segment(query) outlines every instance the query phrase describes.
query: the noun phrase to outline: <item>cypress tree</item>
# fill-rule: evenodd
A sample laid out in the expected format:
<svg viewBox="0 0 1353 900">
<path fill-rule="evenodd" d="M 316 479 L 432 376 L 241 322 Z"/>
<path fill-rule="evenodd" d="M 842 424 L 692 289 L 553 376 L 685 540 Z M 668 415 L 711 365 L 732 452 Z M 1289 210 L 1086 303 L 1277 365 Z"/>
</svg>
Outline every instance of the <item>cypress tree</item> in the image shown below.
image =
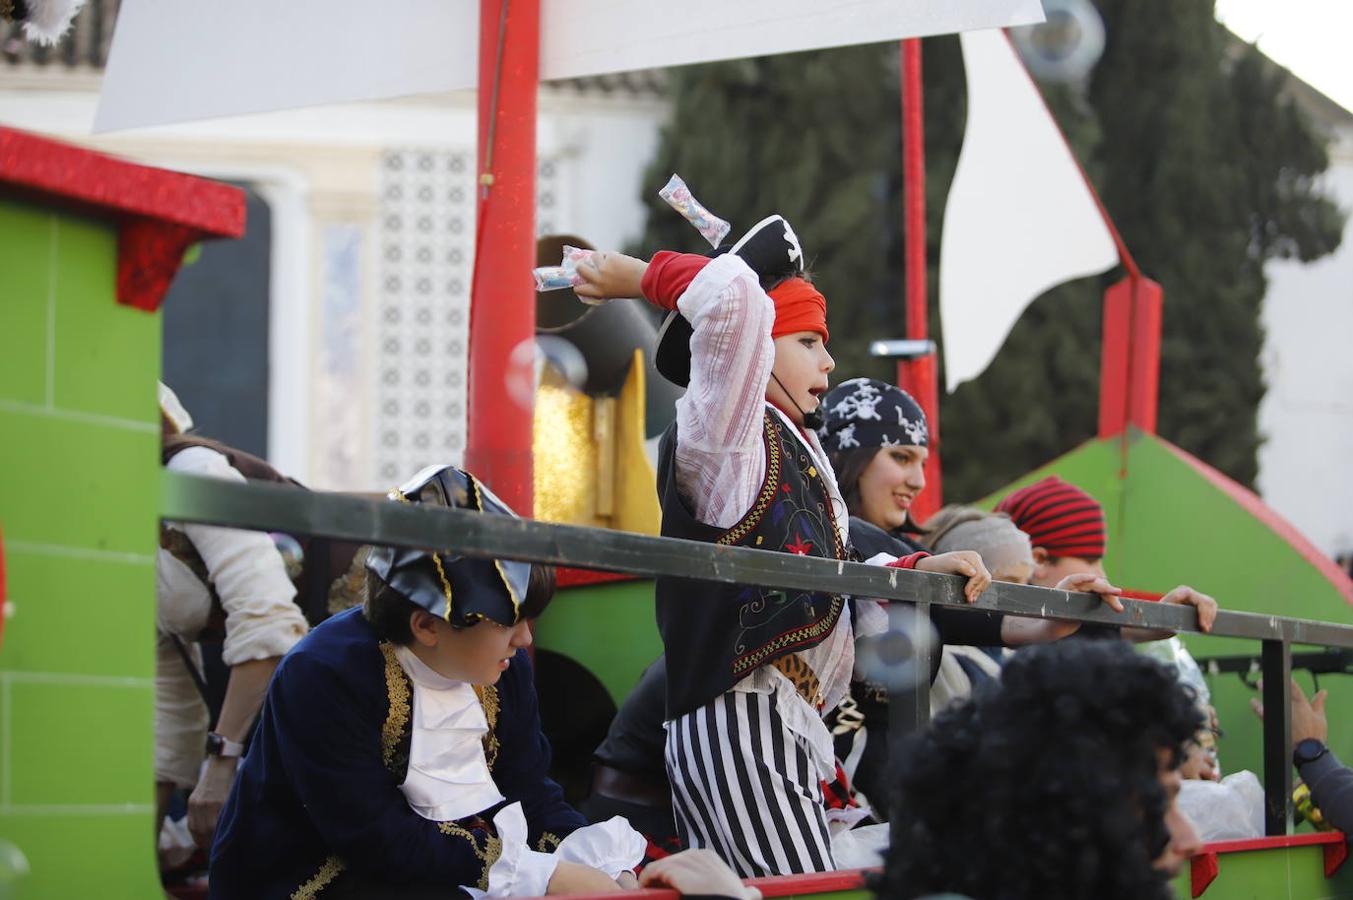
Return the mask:
<svg viewBox="0 0 1353 900">
<path fill-rule="evenodd" d="M 1328 164 L 1322 140 L 1284 93 L 1284 73 L 1215 23 L 1210 0 L 1097 0 L 1109 35 L 1104 55 L 1085 85 L 1042 84 L 1044 96 L 1143 270 L 1165 287 L 1160 433 L 1246 485 L 1256 474 L 1257 407 L 1262 396 L 1260 307 L 1266 286 L 1262 265 L 1275 256 L 1314 260 L 1339 246 L 1343 216 L 1315 183 Z M 867 357 L 868 340 L 903 336 L 902 205 L 897 45 L 886 44 L 688 67 L 672 72 L 673 114 L 646 179 L 647 229 L 636 251 L 707 249 L 693 230 L 651 193 L 677 171 L 700 198 L 734 225 L 735 235 L 766 214 L 781 211 L 794 225 L 829 304 L 837 378 L 867 375 L 893 380 L 894 365 Z M 1056 287 L 1030 305 L 987 372 L 941 401 L 947 498 L 974 499 L 1087 440 L 1096 428 L 1102 291 L 1121 271 Z M 960 149 L 966 109 L 962 62 L 956 37 L 924 41 L 928 248 L 932 336 L 938 339 L 937 272 L 944 203 Z"/>
</svg>

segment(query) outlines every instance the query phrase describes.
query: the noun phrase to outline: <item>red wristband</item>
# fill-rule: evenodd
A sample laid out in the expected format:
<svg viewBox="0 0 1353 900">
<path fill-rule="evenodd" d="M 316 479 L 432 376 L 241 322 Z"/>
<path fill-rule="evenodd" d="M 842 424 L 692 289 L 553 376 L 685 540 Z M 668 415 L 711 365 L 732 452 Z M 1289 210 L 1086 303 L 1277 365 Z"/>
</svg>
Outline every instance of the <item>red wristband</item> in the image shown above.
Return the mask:
<svg viewBox="0 0 1353 900">
<path fill-rule="evenodd" d="M 908 569 L 914 569 L 919 561 L 930 556 L 930 552 L 920 551 L 897 559 L 892 562 L 885 564 L 889 567 Z"/>
</svg>

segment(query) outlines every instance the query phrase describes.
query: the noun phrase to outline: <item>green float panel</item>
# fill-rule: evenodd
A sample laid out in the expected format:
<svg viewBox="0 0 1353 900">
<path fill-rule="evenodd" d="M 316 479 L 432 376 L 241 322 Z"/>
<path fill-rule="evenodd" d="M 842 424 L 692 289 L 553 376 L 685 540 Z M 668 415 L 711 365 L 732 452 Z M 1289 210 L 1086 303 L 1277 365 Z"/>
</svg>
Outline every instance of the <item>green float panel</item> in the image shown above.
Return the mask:
<svg viewBox="0 0 1353 900">
<path fill-rule="evenodd" d="M 1353 865 L 1341 864 L 1331 876 L 1326 876 L 1326 844 L 1269 848 L 1216 852 L 1216 875 L 1210 882 L 1200 882 L 1202 900 L 1345 900 L 1353 897 Z M 1186 866 L 1183 873 L 1174 881 L 1175 896 L 1181 900 L 1193 898 L 1194 882 L 1190 867 Z M 1221 847 L 1263 842 L 1228 842 L 1216 846 Z"/>
<path fill-rule="evenodd" d="M 160 355 L 160 317 L 115 302 L 118 229 L 109 222 L 0 199 L 0 268 L 6 284 L 0 303 L 0 482 L 0 523 L 5 543 L 8 608 L 0 656 L 0 835 L 22 853 L 31 871 L 18 888 L 24 900 L 84 897 L 141 898 L 160 896 L 153 836 L 153 735 L 154 595 L 159 503 L 158 416 L 154 394 Z"/>
<path fill-rule="evenodd" d="M 1162 593 L 1184 583 L 1213 596 L 1227 609 L 1353 624 L 1347 580 L 1305 540 L 1254 496 L 1159 437 L 1134 430 L 1125 437 L 1090 441 L 983 501 L 988 508 L 1011 491 L 1053 473 L 1093 494 L 1104 507 L 1108 526 L 1107 574 L 1116 585 L 1135 590 Z M 1246 769 L 1262 775 L 1261 725 L 1247 702 L 1256 694 L 1232 674 L 1208 678 L 1224 735 L 1219 747 L 1223 774 Z M 1196 657 L 1261 653 L 1259 642 L 1188 635 L 1184 642 Z M 1353 679 L 1331 675 L 1319 683 L 1330 691 L 1330 710 L 1353 710 Z M 1331 724 L 1331 745 L 1348 757 L 1353 757 L 1353 715 L 1335 715 Z M 1310 692 L 1310 677 L 1299 673 L 1298 680 Z"/>
<path fill-rule="evenodd" d="M 652 580 L 632 580 L 561 589 L 545 615 L 536 621 L 535 636 L 536 647 L 559 653 L 584 666 L 604 685 L 618 707 L 644 671 L 663 650 L 654 615 L 653 584 Z"/>
</svg>

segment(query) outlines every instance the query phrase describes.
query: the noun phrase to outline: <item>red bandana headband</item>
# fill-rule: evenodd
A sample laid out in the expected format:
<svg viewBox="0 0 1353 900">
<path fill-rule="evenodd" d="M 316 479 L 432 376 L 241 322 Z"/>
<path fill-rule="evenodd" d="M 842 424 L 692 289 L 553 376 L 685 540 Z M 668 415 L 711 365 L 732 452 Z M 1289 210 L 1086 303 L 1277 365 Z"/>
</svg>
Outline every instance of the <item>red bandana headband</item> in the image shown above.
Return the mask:
<svg viewBox="0 0 1353 900">
<path fill-rule="evenodd" d="M 776 338 L 800 332 L 809 331 L 819 333 L 825 343 L 829 338 L 826 322 L 826 298 L 812 285 L 800 277 L 792 277 L 772 289 L 769 294 L 775 304 L 776 316 L 771 337 Z"/>
</svg>

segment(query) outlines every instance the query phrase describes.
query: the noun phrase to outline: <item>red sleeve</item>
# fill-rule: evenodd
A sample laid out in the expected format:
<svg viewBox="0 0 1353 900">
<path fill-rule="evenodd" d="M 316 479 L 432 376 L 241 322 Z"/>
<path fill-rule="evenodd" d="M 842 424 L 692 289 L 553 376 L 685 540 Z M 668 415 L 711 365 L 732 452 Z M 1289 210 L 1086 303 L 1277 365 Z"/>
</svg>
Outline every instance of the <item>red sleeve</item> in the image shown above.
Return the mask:
<svg viewBox="0 0 1353 900">
<path fill-rule="evenodd" d="M 669 251 L 660 251 L 652 257 L 642 281 L 642 291 L 646 299 L 656 305 L 668 310 L 675 310 L 679 298 L 695 277 L 711 260 L 701 255 L 680 253 Z"/>
<path fill-rule="evenodd" d="M 886 564 L 889 567 L 908 569 L 914 569 L 919 561 L 932 555 L 924 551 L 920 551 L 897 559 L 890 563 Z"/>
</svg>

